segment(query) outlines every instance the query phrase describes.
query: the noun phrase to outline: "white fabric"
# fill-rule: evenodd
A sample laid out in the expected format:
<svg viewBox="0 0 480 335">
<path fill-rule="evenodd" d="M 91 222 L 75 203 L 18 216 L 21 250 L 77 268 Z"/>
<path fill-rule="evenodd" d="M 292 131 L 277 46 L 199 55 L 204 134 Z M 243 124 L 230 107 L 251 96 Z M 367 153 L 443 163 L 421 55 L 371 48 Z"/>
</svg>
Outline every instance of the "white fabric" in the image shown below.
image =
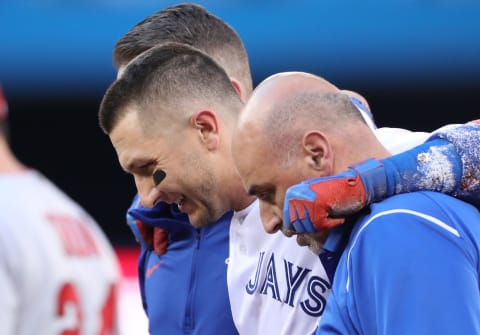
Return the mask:
<svg viewBox="0 0 480 335">
<path fill-rule="evenodd" d="M 104 234 L 96 223 L 79 206 L 39 173 L 33 170 L 28 170 L 23 172 L 0 175 L 0 324 L 2 335 L 61 334 L 64 330 L 80 328 L 78 334 L 99 334 L 102 324 L 102 310 L 109 301 L 110 289 L 114 294 L 110 303 L 116 316 L 118 311 L 116 291 L 120 274 L 116 256 Z M 114 316 L 115 324 L 119 320 Z"/>
<path fill-rule="evenodd" d="M 391 154 L 397 154 L 403 152 L 423 143 L 431 136 L 431 133 L 423 132 L 413 132 L 405 129 L 397 128 L 393 128 L 383 127 L 374 130 L 376 137 Z"/>
<path fill-rule="evenodd" d="M 295 237 L 287 238 L 280 232 L 273 234 L 267 234 L 262 227 L 257 200 L 245 210 L 235 213 L 230 226 L 230 253 L 227 277 L 230 299 L 235 325 L 241 335 L 270 334 L 304 335 L 313 333 L 317 327 L 319 316 L 323 311 L 330 285 L 325 272 L 318 256 L 313 254 L 308 248 L 298 246 Z M 262 260 L 258 277 L 258 285 L 255 289 L 249 288 L 249 283 L 254 283 L 260 258 Z M 299 283 L 298 289 L 289 290 L 289 286 L 296 287 L 293 279 L 297 273 L 304 276 Z M 292 265 L 290 279 L 286 277 L 289 261 Z M 289 292 L 294 294 L 290 305 L 288 302 Z M 265 280 L 268 285 L 262 290 Z M 248 293 L 249 289 L 253 294 Z"/>
</svg>

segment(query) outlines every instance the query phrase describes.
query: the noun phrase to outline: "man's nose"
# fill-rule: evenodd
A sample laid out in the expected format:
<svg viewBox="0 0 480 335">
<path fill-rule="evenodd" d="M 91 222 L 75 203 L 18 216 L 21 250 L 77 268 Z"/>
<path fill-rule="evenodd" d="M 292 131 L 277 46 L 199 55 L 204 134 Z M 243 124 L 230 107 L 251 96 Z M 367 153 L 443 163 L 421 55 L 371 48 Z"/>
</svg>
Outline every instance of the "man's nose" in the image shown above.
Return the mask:
<svg viewBox="0 0 480 335">
<path fill-rule="evenodd" d="M 283 222 L 282 218 L 276 214 L 274 209 L 272 205 L 267 204 L 260 200 L 260 214 L 264 230 L 268 233 L 272 234 L 276 232 L 281 229 Z"/>
<path fill-rule="evenodd" d="M 151 176 L 135 176 L 135 183 L 141 202 L 144 207 L 151 208 L 155 206 L 155 204 L 162 200 L 161 193 L 155 186 L 153 180 Z"/>
</svg>

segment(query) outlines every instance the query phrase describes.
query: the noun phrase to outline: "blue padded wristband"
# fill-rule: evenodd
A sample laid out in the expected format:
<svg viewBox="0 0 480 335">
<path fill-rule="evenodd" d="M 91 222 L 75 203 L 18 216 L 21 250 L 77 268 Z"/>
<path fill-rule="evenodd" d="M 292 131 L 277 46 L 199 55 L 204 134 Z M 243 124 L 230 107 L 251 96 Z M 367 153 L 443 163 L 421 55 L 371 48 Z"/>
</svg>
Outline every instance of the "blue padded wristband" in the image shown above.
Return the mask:
<svg viewBox="0 0 480 335">
<path fill-rule="evenodd" d="M 350 168 L 355 171 L 360 177 L 364 186 L 366 194 L 367 199 L 367 204 L 378 201 L 383 200 L 388 192 L 388 188 L 387 181 L 385 173 L 384 166 L 379 160 L 374 159 L 370 159 L 363 162 L 356 164 L 352 165 Z"/>
</svg>

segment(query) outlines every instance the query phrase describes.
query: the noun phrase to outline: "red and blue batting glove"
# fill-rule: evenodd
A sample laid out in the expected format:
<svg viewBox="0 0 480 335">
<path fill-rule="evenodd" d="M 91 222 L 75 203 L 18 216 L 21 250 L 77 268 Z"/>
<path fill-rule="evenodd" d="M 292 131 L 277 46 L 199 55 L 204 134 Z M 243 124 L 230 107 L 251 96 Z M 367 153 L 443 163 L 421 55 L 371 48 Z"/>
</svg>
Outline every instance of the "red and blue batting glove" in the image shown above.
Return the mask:
<svg viewBox="0 0 480 335">
<path fill-rule="evenodd" d="M 284 222 L 286 230 L 293 230 L 299 233 L 312 233 L 330 229 L 345 222 L 345 217 L 359 211 L 378 197 L 383 198 L 383 194 L 386 193 L 386 178 L 383 164 L 379 160 L 371 159 L 352 166 L 344 172 L 334 176 L 316 178 L 291 186 L 286 192 L 284 204 Z"/>
</svg>

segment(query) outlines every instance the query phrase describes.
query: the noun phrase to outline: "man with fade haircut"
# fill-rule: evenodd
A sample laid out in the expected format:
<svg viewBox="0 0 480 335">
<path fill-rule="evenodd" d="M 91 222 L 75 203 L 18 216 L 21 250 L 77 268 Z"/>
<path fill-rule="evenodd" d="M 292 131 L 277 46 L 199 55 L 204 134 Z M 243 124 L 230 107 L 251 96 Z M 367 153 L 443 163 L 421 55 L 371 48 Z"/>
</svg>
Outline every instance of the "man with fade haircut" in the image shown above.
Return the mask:
<svg viewBox="0 0 480 335">
<path fill-rule="evenodd" d="M 238 334 L 233 322 L 227 288 L 228 239 L 232 208 L 245 208 L 252 199 L 248 195 L 237 192 L 232 194 L 231 189 L 241 190 L 241 185 L 229 155 L 229 141 L 224 140 L 234 116 L 243 105 L 224 70 L 207 56 L 196 49 L 177 43 L 168 43 L 148 50 L 129 63 L 120 77 L 108 89 L 102 101 L 99 113 L 100 125 L 113 144 L 123 169 L 134 176 L 136 186 L 142 205 L 156 210 L 165 203 L 179 206 L 176 210 L 188 216 L 190 222 L 197 230 L 196 235 L 184 230 L 177 218 L 159 217 L 160 225 L 169 231 L 170 236 L 168 252 L 161 256 L 148 260 L 143 289 L 149 320 L 149 329 L 152 334 L 166 333 L 171 334 L 218 334 L 219 330 L 225 334 Z M 161 188 L 157 189 L 152 178 L 154 173 Z"/>
<path fill-rule="evenodd" d="M 7 102 L 0 88 L 0 293 L 0 316 L 1 334 L 7 335 L 56 334 L 77 334 L 82 335 L 101 334 L 105 335 L 122 334 L 119 305 L 120 268 L 113 248 L 101 228 L 87 212 L 40 172 L 23 164 L 15 155 L 10 147 L 9 138 L 10 127 L 7 110 Z"/>
<path fill-rule="evenodd" d="M 297 246 L 294 240 L 285 238 L 281 234 L 269 235 L 260 227 L 257 201 L 250 207 L 234 215 L 230 223 L 230 245 L 228 275 L 228 284 L 233 317 L 238 330 L 243 334 L 277 333 L 302 334 L 313 332 L 324 307 L 324 302 L 328 293 L 329 282 L 317 258 L 304 249 Z M 246 50 L 236 32 L 224 22 L 201 7 L 193 4 L 181 4 L 164 9 L 139 23 L 116 43 L 114 54 L 114 59 L 120 74 L 130 60 L 142 52 L 158 44 L 174 41 L 192 45 L 211 56 L 227 73 L 233 86 L 243 102 L 251 95 L 252 83 Z M 154 280 L 167 280 L 157 273 L 146 270 L 150 266 L 155 269 L 163 256 L 158 256 L 173 249 L 172 243 L 179 240 L 179 229 L 183 236 L 194 236 L 202 231 L 187 227 L 188 221 L 175 205 L 159 204 L 151 210 L 141 207 L 137 198 L 128 214 L 132 229 L 143 246 L 139 271 L 143 301 L 150 319 L 159 317 L 158 309 L 151 307 L 153 300 L 161 304 L 165 302 L 155 289 Z M 430 134 L 424 133 L 412 133 L 405 130 L 379 128 L 376 132 L 383 135 L 381 140 L 396 144 L 394 150 L 404 150 L 424 141 Z M 376 128 L 365 100 L 354 92 L 348 92 L 367 123 Z M 158 226 L 166 228 L 170 234 L 167 242 L 159 231 Z M 164 175 L 158 170 L 154 177 L 158 184 Z M 146 273 L 153 273 L 149 278 L 151 285 L 145 286 Z"/>
<path fill-rule="evenodd" d="M 207 54 L 226 70 L 231 79 L 232 83 L 244 103 L 253 89 L 248 56 L 242 40 L 231 26 L 199 5 L 186 3 L 168 7 L 146 18 L 135 25 L 131 30 L 118 40 L 114 47 L 113 60 L 119 75 L 127 63 L 141 53 L 157 45 L 168 42 L 176 42 L 186 44 L 196 48 Z"/>
<path fill-rule="evenodd" d="M 332 258 L 340 255 L 327 305 L 316 334 L 478 334 L 480 330 L 480 224 L 480 213 L 476 207 L 439 192 L 422 191 L 396 195 L 370 206 L 334 229 L 320 231 L 314 235 L 298 234 L 297 241 L 310 244 L 310 239 L 320 242 Z M 285 191 L 293 184 L 319 176 L 332 176 L 352 166 L 356 170 L 374 173 L 380 159 L 388 158 L 390 154 L 366 124 L 348 96 L 327 88 L 323 79 L 310 74 L 294 72 L 279 74 L 269 77 L 258 86 L 241 114 L 232 144 L 234 159 L 247 191 L 260 199 L 260 210 L 264 224 L 281 221 Z M 277 149 L 278 141 L 282 141 L 282 150 Z"/>
</svg>

